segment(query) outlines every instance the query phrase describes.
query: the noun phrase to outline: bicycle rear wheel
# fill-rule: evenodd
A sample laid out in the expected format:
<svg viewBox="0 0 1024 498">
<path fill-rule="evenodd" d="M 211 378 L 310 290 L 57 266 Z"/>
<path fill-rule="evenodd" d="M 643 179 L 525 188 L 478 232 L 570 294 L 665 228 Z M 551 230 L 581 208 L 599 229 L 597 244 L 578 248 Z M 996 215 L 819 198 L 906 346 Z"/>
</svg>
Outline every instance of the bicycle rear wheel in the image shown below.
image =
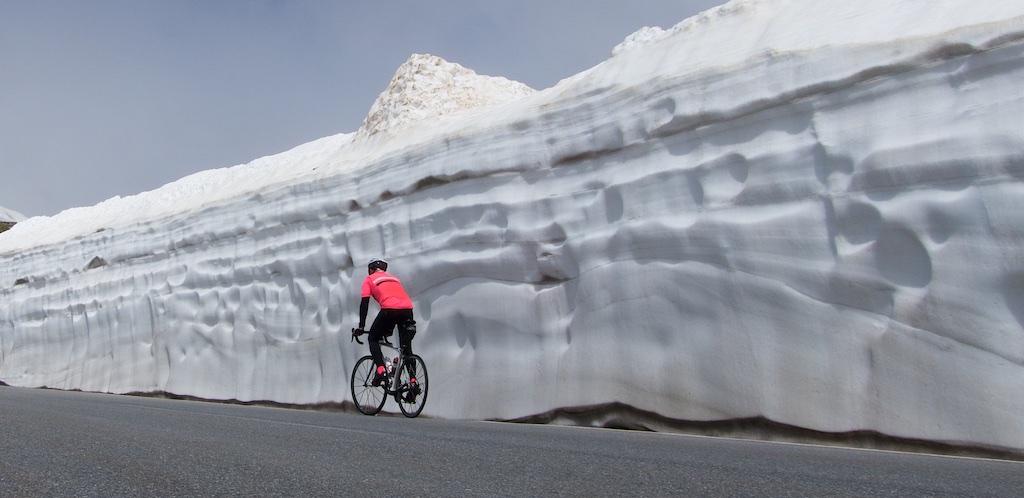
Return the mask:
<svg viewBox="0 0 1024 498">
<path fill-rule="evenodd" d="M 385 385 L 372 386 L 372 381 L 377 368 L 371 356 L 367 355 L 358 360 L 351 375 L 351 390 L 353 402 L 360 412 L 367 415 L 374 415 L 381 410 L 385 402 L 387 394 Z"/>
<path fill-rule="evenodd" d="M 424 407 L 428 392 L 428 379 L 427 370 L 423 361 L 418 355 L 411 355 L 405 359 L 405 363 L 398 375 L 395 397 L 403 414 L 410 418 L 418 416 Z"/>
</svg>

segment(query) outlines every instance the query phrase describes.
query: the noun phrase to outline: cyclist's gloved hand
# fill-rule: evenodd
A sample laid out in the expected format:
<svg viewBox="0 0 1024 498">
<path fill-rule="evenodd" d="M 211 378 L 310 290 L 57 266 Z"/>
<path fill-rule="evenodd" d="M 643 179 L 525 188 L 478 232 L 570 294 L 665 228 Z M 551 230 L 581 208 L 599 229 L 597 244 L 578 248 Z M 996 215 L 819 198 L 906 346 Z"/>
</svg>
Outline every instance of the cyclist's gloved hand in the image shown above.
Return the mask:
<svg viewBox="0 0 1024 498">
<path fill-rule="evenodd" d="M 363 343 L 357 338 L 360 336 L 366 333 L 362 328 L 362 327 L 358 328 L 353 328 L 351 332 L 352 334 L 352 339 L 361 344 Z"/>
</svg>

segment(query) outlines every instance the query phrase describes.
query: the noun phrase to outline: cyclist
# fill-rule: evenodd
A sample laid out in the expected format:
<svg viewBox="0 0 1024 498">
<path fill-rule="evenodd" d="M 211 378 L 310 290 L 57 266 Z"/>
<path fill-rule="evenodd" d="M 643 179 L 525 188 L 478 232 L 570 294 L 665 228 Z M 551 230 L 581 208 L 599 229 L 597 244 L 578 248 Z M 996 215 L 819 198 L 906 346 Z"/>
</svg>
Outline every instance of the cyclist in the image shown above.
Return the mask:
<svg viewBox="0 0 1024 498">
<path fill-rule="evenodd" d="M 352 333 L 359 335 L 363 334 L 371 296 L 379 303 L 380 310 L 369 330 L 369 348 L 377 369 L 372 384 L 377 387 L 386 375 L 383 356 L 379 342 L 382 337 L 391 336 L 396 326 L 399 330 L 399 340 L 403 355 L 407 356 L 412 354 L 411 342 L 415 333 L 412 303 L 397 277 L 387 273 L 388 262 L 374 258 L 368 264 L 368 277 L 363 281 L 359 314 L 359 328 Z"/>
</svg>

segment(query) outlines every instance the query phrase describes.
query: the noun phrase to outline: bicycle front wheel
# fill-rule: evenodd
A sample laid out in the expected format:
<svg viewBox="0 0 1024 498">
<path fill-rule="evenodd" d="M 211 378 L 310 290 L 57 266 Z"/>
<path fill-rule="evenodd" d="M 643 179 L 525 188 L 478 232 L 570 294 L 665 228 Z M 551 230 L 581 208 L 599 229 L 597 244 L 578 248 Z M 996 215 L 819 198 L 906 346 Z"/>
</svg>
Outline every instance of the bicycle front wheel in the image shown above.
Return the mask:
<svg viewBox="0 0 1024 498">
<path fill-rule="evenodd" d="M 351 378 L 351 390 L 353 402 L 358 410 L 365 415 L 374 415 L 381 411 L 386 399 L 387 392 L 384 384 L 373 386 L 372 381 L 376 370 L 376 366 L 371 356 L 367 355 L 358 360 L 353 370 Z"/>
<path fill-rule="evenodd" d="M 428 392 L 428 379 L 427 370 L 423 361 L 418 355 L 411 355 L 406 358 L 397 380 L 395 396 L 401 410 L 404 415 L 411 418 L 419 415 L 424 407 Z"/>
</svg>

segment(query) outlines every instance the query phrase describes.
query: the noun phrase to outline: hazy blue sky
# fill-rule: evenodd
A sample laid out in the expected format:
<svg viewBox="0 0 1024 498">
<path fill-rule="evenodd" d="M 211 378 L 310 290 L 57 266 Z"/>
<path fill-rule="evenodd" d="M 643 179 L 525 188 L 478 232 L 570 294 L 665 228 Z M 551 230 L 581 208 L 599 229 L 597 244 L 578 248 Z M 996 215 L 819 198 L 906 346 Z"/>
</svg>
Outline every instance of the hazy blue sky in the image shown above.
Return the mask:
<svg viewBox="0 0 1024 498">
<path fill-rule="evenodd" d="M 339 0 L 334 1 L 96 0 L 84 1 L 0 0 L 0 205 L 31 215 L 51 215 L 69 207 L 93 205 L 115 195 L 130 195 L 149 190 L 197 171 L 241 164 L 327 135 L 355 131 L 398 67 L 413 53 L 431 53 L 485 75 L 504 76 L 540 90 L 605 60 L 613 46 L 644 25 L 666 28 L 725 0 L 469 0 L 465 1 Z"/>
</svg>

